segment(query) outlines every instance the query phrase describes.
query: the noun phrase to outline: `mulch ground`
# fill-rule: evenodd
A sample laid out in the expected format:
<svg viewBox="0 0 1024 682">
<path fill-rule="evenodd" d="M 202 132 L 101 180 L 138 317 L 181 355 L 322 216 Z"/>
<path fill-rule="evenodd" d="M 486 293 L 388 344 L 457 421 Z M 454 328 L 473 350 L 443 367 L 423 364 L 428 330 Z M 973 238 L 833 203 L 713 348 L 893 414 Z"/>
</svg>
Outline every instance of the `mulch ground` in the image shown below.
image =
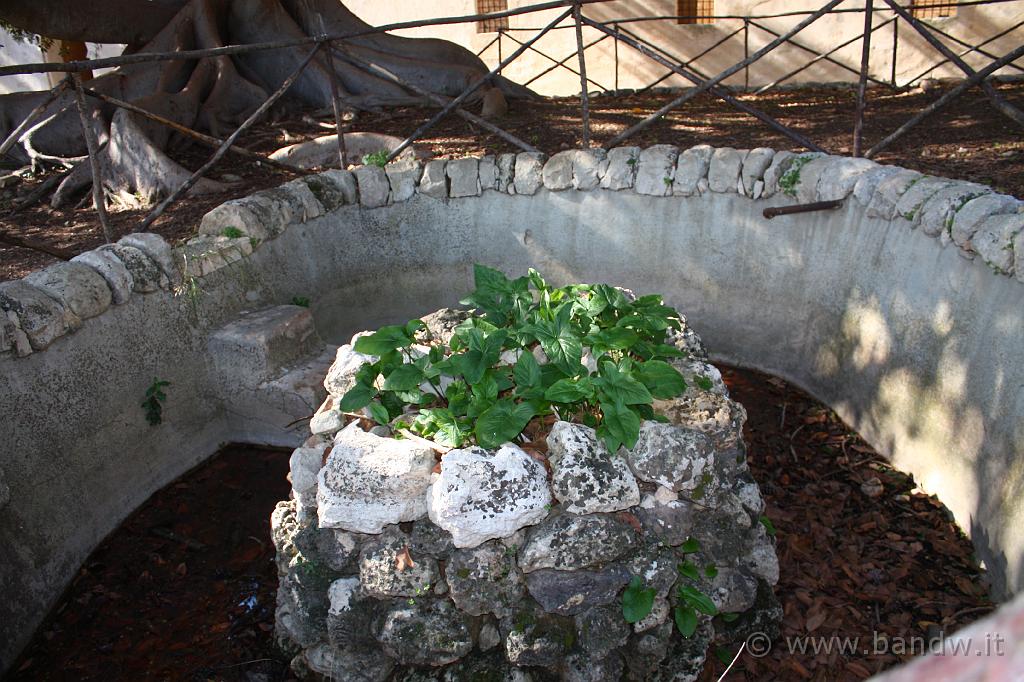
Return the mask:
<svg viewBox="0 0 1024 682">
<path fill-rule="evenodd" d="M 731 681 L 816 680 L 832 682 L 864 679 L 909 657 L 872 652 L 876 641 L 932 637 L 944 630 L 947 634 L 993 610 L 969 544 L 939 501 L 916 490 L 912 477 L 894 470 L 825 406 L 778 379 L 747 370 L 725 368 L 723 373 L 734 398 L 746 406 L 749 417 L 744 433 L 750 465 L 766 499 L 767 513 L 776 531 L 782 576 L 775 592 L 785 612 L 781 636 L 762 659 L 744 652 L 726 679 Z M 7 680 L 235 680 L 257 682 L 289 679 L 287 661 L 271 646 L 276 579 L 268 520 L 276 502 L 287 495 L 288 452 L 232 446 L 152 497 L 92 554 Z M 802 637 L 834 637 L 860 638 L 854 654 L 822 651 L 791 652 L 786 642 Z M 704 682 L 715 682 L 726 668 L 716 654 L 728 660 L 734 652 L 710 652 Z"/>
<path fill-rule="evenodd" d="M 992 108 L 978 89 L 973 89 L 879 155 L 877 160 L 934 174 L 985 183 L 1009 194 L 1024 198 L 1024 139 L 1018 126 Z M 757 120 L 708 95 L 701 95 L 623 144 L 645 145 L 668 143 L 686 147 L 705 142 L 716 146 L 793 148 L 795 143 Z M 808 137 L 832 153 L 849 154 L 851 149 L 855 96 L 851 89 L 808 88 L 755 95 L 738 95 L 741 100 L 760 109 Z M 102 234 L 88 196 L 77 209 L 54 210 L 43 201 L 18 211 L 13 208 L 51 175 L 45 173 L 0 190 L 0 230 L 80 253 L 103 243 Z M 215 179 L 237 176 L 229 192 L 179 201 L 150 228 L 175 243 L 194 235 L 203 214 L 224 201 L 285 182 L 294 176 L 227 155 L 210 175 Z M 579 99 L 561 98 L 530 102 L 516 101 L 499 125 L 549 154 L 581 145 Z M 864 135 L 867 147 L 878 141 L 943 93 L 941 86 L 931 92 L 870 89 Z M 519 151 L 507 142 L 454 116 L 448 117 L 416 144 L 439 157 Z M 597 145 L 637 122 L 675 96 L 668 93 L 594 98 L 592 102 L 593 139 Z M 253 127 L 239 143 L 264 154 L 289 144 L 331 132 L 307 115 L 279 112 L 277 120 Z M 379 114 L 360 113 L 350 130 L 380 132 L 405 137 L 434 112 L 420 108 L 402 108 Z M 23 248 L 0 245 L 0 281 L 17 278 L 54 261 L 54 257 Z M 112 228 L 118 236 L 133 230 L 149 211 L 131 210 L 112 214 Z M 172 156 L 189 168 L 198 168 L 212 153 L 207 147 L 194 146 L 174 151 Z M 997 84 L 997 88 L 1008 101 L 1024 108 L 1024 82 Z M 320 121 L 334 121 L 326 114 Z"/>
</svg>

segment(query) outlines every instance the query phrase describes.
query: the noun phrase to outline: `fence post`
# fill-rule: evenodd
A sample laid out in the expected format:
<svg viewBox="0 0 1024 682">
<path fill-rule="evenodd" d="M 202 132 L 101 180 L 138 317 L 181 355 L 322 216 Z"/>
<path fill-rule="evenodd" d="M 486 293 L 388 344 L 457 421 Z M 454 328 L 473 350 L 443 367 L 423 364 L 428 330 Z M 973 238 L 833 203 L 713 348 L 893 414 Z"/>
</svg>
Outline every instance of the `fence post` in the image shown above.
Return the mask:
<svg viewBox="0 0 1024 682">
<path fill-rule="evenodd" d="M 82 90 L 81 77 L 78 72 L 74 72 L 71 76 L 75 97 L 76 106 L 78 110 L 81 125 L 86 144 L 93 184 L 92 194 L 95 206 L 103 231 L 106 242 L 113 243 L 113 237 L 105 204 L 102 175 L 99 163 L 97 141 L 89 119 Z"/>
<path fill-rule="evenodd" d="M 749 19 L 745 16 L 743 20 L 744 28 L 744 60 L 746 61 L 749 57 Z M 750 67 L 748 63 L 744 70 L 744 79 L 745 83 L 744 90 L 749 90 L 749 73 Z"/>
<path fill-rule="evenodd" d="M 582 130 L 582 145 L 585 149 L 590 147 L 590 119 L 588 86 L 586 73 L 585 52 L 582 35 L 581 5 L 576 3 L 573 10 L 575 22 L 575 27 L 581 86 Z"/>
<path fill-rule="evenodd" d="M 873 21 L 873 0 L 865 0 L 865 15 L 860 76 L 858 84 L 853 147 L 853 157 L 861 157 L 863 126 L 866 89 L 870 57 L 870 45 Z"/>
</svg>

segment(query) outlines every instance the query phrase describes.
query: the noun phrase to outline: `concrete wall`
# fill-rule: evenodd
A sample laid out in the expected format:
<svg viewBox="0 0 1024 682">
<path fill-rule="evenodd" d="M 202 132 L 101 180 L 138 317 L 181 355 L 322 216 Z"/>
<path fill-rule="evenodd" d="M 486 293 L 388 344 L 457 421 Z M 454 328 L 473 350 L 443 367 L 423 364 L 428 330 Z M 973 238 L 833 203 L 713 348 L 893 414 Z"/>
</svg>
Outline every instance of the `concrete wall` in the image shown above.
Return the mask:
<svg viewBox="0 0 1024 682">
<path fill-rule="evenodd" d="M 624 44 L 619 45 L 617 70 L 614 44 L 610 38 L 587 50 L 587 76 L 601 87 L 614 88 L 617 79 L 619 88 L 641 88 L 661 77 L 668 71 Z M 621 25 L 682 58 L 692 58 L 744 24 L 741 18 L 720 20 L 710 25 L 679 25 L 671 19 Z M 1024 19 L 1024 3 L 1009 3 L 958 8 L 957 16 L 930 20 L 933 25 L 970 44 L 977 44 Z M 470 0 L 450 0 L 428 3 L 382 3 L 375 0 L 351 0 L 345 5 L 368 23 L 376 25 L 419 19 L 476 14 L 476 3 Z M 863 32 L 863 15 L 854 12 L 826 16 L 800 33 L 795 39 L 818 52 L 825 52 Z M 897 83 L 905 83 L 943 58 L 901 20 L 896 40 Z M 676 15 L 674 0 L 616 0 L 586 6 L 583 14 L 597 21 Z M 716 16 L 762 16 L 821 8 L 824 0 L 715 0 Z M 815 55 L 792 45 L 783 45 L 750 68 L 748 84 L 755 86 L 772 82 L 811 60 Z M 478 52 L 495 37 L 495 33 L 478 33 L 475 23 L 407 29 L 401 35 L 446 38 Z M 696 68 L 711 76 L 744 59 L 744 41 L 742 32 L 697 61 Z M 886 82 L 892 73 L 894 33 L 892 23 L 872 34 L 871 74 Z M 579 76 L 559 67 L 530 85 L 540 94 L 560 96 L 579 94 Z M 564 27 L 544 37 L 534 46 L 558 61 L 576 51 L 575 32 L 570 22 L 563 22 Z M 523 84 L 553 65 L 552 60 L 528 51 L 502 73 Z M 822 60 L 789 82 L 856 82 L 856 76 L 848 70 Z M 525 42 L 534 32 L 515 29 L 544 27 L 564 9 L 510 17 L 510 35 Z M 1024 27 L 988 44 L 984 49 L 1000 57 L 1024 41 Z M 831 55 L 838 61 L 859 71 L 862 45 L 857 41 Z M 791 16 L 757 21 L 777 33 L 784 33 L 804 18 Z M 750 54 L 775 38 L 766 31 L 752 27 L 749 33 Z M 963 73 L 947 64 L 930 75 L 936 78 L 961 78 Z M 490 67 L 500 62 L 498 46 L 491 46 L 481 56 Z M 502 37 L 501 54 L 506 57 L 519 47 L 509 36 Z M 964 58 L 977 69 L 992 60 L 974 53 Z M 691 84 L 677 75 L 662 82 L 662 86 L 687 87 Z M 586 44 L 601 37 L 597 29 L 584 29 L 584 40 Z M 748 74 L 740 72 L 725 82 L 744 86 Z M 893 12 L 877 10 L 875 25 L 891 19 Z M 509 8 L 533 5 L 532 0 L 510 0 Z M 865 6 L 861 0 L 844 2 L 843 8 Z M 1007 67 L 999 75 L 1022 74 Z M 575 56 L 566 64 L 578 69 Z M 958 53 L 965 48 L 952 44 Z"/>
<path fill-rule="evenodd" d="M 44 57 L 37 45 L 16 41 L 9 32 L 0 27 L 0 66 L 50 61 Z M 19 74 L 0 77 L 0 94 L 16 92 L 48 89 L 52 87 L 51 80 L 46 74 Z M 87 43 L 89 59 L 93 59 L 120 55 L 125 45 Z M 99 75 L 109 70 L 96 70 L 95 75 Z"/>
<path fill-rule="evenodd" d="M 671 146 L 586 153 L 565 152 L 549 160 L 526 154 L 425 165 L 333 171 L 225 204 L 203 218 L 202 237 L 173 251 L 156 238 L 128 239 L 150 259 L 141 267 L 123 247 L 118 253 L 140 285 L 157 266 L 157 291 L 139 293 L 49 336 L 41 333 L 82 307 L 80 285 L 62 283 L 55 273 L 0 290 L 0 390 L 0 592 L 0 669 L 6 668 L 92 548 L 147 496 L 232 439 L 293 444 L 302 434 L 283 430 L 288 412 L 302 414 L 301 401 L 262 422 L 246 406 L 243 386 L 225 386 L 207 346 L 211 334 L 246 310 L 309 296 L 321 336 L 337 343 L 358 329 L 404 320 L 454 302 L 471 287 L 472 263 L 482 262 L 516 274 L 533 265 L 555 282 L 606 281 L 639 291 L 660 292 L 685 312 L 716 358 L 784 376 L 830 404 L 871 443 L 949 505 L 988 566 L 997 596 L 1024 588 L 1024 468 L 1024 365 L 1020 361 L 1024 314 L 1020 301 L 1024 276 L 1020 203 L 966 183 L 944 184 L 859 160 L 700 148 L 681 153 Z M 161 426 L 146 425 L 139 404 L 154 375 L 172 382 Z M 845 198 L 842 209 L 764 220 L 763 208 L 825 198 Z M 244 231 L 257 249 L 239 256 L 238 239 L 214 238 L 228 226 Z M 20 305 L 42 291 L 54 305 Z"/>
</svg>

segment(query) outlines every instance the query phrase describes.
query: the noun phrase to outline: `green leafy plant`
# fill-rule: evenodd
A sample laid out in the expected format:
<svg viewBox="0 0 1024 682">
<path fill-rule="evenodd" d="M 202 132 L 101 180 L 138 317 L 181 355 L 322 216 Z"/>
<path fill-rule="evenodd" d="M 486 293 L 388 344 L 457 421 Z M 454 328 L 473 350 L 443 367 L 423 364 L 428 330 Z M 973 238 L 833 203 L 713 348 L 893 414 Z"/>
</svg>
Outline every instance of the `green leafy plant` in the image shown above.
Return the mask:
<svg viewBox="0 0 1024 682">
<path fill-rule="evenodd" d="M 767 515 L 761 515 L 759 518 L 760 523 L 765 527 L 766 532 L 769 536 L 774 537 L 776 533 L 776 530 L 772 522 Z"/>
<path fill-rule="evenodd" d="M 366 165 L 374 165 L 383 168 L 386 166 L 389 154 L 388 150 L 380 150 L 363 156 L 363 163 Z"/>
<path fill-rule="evenodd" d="M 779 180 L 778 185 L 786 195 L 795 196 L 796 192 L 796 187 L 799 181 L 801 169 L 815 157 L 809 155 L 802 155 L 796 157 L 791 163 L 788 169 Z"/>
<path fill-rule="evenodd" d="M 656 592 L 655 588 L 645 588 L 641 576 L 633 576 L 622 596 L 622 610 L 624 619 L 629 623 L 637 623 L 647 616 L 652 610 Z"/>
<path fill-rule="evenodd" d="M 309 308 L 311 302 L 308 297 L 300 296 L 296 296 L 291 299 L 292 304 L 297 306 Z"/>
<path fill-rule="evenodd" d="M 163 389 L 171 384 L 169 381 L 159 379 L 155 376 L 152 382 L 145 392 L 145 398 L 141 405 L 145 413 L 146 419 L 150 425 L 154 426 L 162 423 L 162 414 L 163 404 L 166 400 L 166 394 Z"/>
<path fill-rule="evenodd" d="M 673 615 L 677 628 L 684 637 L 691 637 L 696 629 L 698 622 L 698 613 L 703 613 L 712 617 L 718 614 L 717 608 L 709 597 L 696 587 L 690 584 L 682 583 L 677 588 L 677 605 L 673 611 Z M 685 559 L 676 567 L 681 576 L 694 582 L 700 582 L 702 578 L 700 569 L 689 559 Z M 700 551 L 700 542 L 691 537 L 678 548 L 685 555 L 694 554 Z M 706 565 L 703 572 L 706 578 L 711 579 L 717 576 L 719 570 L 713 565 Z"/>
<path fill-rule="evenodd" d="M 668 331 L 682 327 L 679 314 L 655 294 L 630 301 L 621 290 L 604 284 L 552 287 L 532 268 L 527 275 L 512 280 L 493 268 L 475 265 L 475 291 L 461 302 L 475 312 L 456 328 L 449 344 L 418 345 L 417 334 L 426 327 L 421 320 L 381 328 L 355 341 L 355 351 L 376 357 L 357 370 L 354 386 L 342 398 L 339 408 L 347 413 L 367 408 L 375 421 L 385 424 L 403 414 L 410 405 L 419 411 L 408 428 L 449 448 L 474 443 L 489 449 L 516 439 L 534 417 L 548 415 L 593 426 L 611 451 L 636 445 L 642 419 L 662 419 L 652 408 L 653 400 L 674 398 L 687 388 L 683 376 L 667 361 L 686 354 L 666 342 Z"/>
<path fill-rule="evenodd" d="M 244 232 L 238 228 L 229 226 L 224 228 L 221 232 L 222 236 L 233 239 L 240 238 L 245 236 Z"/>
</svg>

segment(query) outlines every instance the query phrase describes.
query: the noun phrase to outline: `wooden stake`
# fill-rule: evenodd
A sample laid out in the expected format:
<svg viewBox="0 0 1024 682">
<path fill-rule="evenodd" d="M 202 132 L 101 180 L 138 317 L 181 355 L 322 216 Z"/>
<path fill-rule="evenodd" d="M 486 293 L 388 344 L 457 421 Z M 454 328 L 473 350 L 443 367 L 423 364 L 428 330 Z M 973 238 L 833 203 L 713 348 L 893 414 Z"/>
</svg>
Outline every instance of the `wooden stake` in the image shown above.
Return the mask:
<svg viewBox="0 0 1024 682">
<path fill-rule="evenodd" d="M 93 185 L 92 191 L 94 204 L 101 224 L 106 242 L 111 244 L 114 240 L 114 236 L 109 223 L 109 218 L 106 210 L 102 176 L 98 156 L 98 146 L 86 107 L 82 87 L 80 74 L 76 72 L 71 76 L 81 125 L 87 148 L 88 157 L 91 170 Z"/>
</svg>

